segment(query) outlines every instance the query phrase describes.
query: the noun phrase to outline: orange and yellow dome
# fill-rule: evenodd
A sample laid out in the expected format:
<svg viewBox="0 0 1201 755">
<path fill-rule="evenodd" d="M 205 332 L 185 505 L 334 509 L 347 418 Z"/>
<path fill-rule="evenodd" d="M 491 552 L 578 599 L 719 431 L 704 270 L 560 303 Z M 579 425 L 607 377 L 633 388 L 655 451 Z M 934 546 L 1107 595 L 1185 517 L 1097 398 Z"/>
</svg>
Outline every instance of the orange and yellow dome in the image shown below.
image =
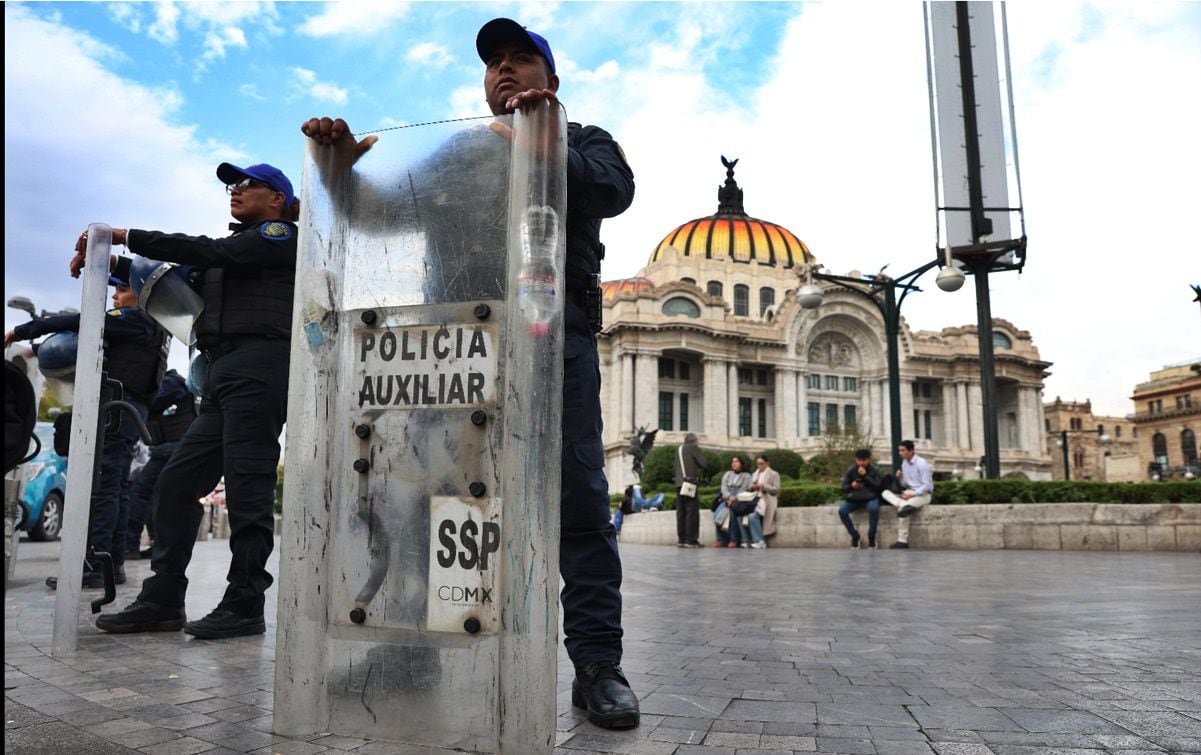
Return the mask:
<svg viewBox="0 0 1201 755">
<path fill-rule="evenodd" d="M 714 215 L 692 220 L 681 225 L 665 236 L 655 249 L 650 260 L 651 264 L 661 260 L 670 247 L 680 256 L 709 259 L 728 259 L 742 263 L 758 262 L 763 264 L 788 268 L 813 260 L 813 256 L 805 244 L 789 230 L 777 224 L 747 216 L 743 208 L 742 193 L 733 178 L 733 168 L 737 160 L 729 162 L 723 156 L 722 160 L 727 169 L 726 183 L 719 189 L 719 209 Z"/>
<path fill-rule="evenodd" d="M 645 277 L 637 277 L 633 278 L 601 282 L 601 286 L 603 299 L 608 300 L 616 298 L 619 294 L 628 293 L 635 294 L 646 291 L 648 292 L 654 289 L 654 283 Z"/>
</svg>

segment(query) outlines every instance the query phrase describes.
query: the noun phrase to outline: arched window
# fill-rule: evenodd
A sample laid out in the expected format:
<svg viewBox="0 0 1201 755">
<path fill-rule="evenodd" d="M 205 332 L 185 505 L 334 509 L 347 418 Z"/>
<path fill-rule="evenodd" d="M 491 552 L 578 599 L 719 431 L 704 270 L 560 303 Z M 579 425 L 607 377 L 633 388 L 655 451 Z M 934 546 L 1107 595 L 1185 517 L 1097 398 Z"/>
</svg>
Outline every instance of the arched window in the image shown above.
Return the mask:
<svg viewBox="0 0 1201 755">
<path fill-rule="evenodd" d="M 767 287 L 762 287 L 759 291 L 759 313 L 761 318 L 765 314 L 769 307 L 773 306 L 775 302 L 775 293 L 773 288 Z"/>
<path fill-rule="evenodd" d="M 684 316 L 692 318 L 699 318 L 701 313 L 700 309 L 692 300 L 682 297 L 673 297 L 665 302 L 662 306 L 662 311 L 664 315 L 671 316 Z"/>
<path fill-rule="evenodd" d="M 685 277 L 681 278 L 682 282 L 694 285 L 696 284 L 696 280 L 690 277 Z"/>
<path fill-rule="evenodd" d="M 711 296 L 722 297 L 724 290 L 723 283 L 720 281 L 712 280 L 707 283 L 707 293 Z"/>
<path fill-rule="evenodd" d="M 736 284 L 734 287 L 734 312 L 735 316 L 747 316 L 749 313 L 749 286 L 742 284 Z"/>
<path fill-rule="evenodd" d="M 1007 335 L 1001 332 L 995 331 L 993 333 L 993 344 L 994 348 L 1008 349 L 1012 349 L 1012 341 Z"/>
<path fill-rule="evenodd" d="M 1181 447 L 1184 464 L 1189 465 L 1196 465 L 1198 460 L 1197 449 L 1195 434 L 1191 429 L 1185 429 L 1181 434 Z"/>
<path fill-rule="evenodd" d="M 1166 436 L 1162 433 L 1156 433 L 1152 439 L 1154 461 L 1167 466 L 1168 461 Z"/>
</svg>

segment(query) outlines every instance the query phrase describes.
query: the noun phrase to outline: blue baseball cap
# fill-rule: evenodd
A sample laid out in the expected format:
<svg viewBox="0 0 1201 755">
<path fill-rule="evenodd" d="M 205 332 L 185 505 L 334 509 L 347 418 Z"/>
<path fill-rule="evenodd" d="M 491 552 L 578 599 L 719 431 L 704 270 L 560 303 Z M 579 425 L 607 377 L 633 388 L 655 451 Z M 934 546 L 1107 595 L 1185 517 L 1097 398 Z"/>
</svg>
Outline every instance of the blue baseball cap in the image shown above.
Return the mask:
<svg viewBox="0 0 1201 755">
<path fill-rule="evenodd" d="M 109 285 L 114 286 L 129 286 L 129 283 L 115 275 L 109 274 L 108 281 Z"/>
<path fill-rule="evenodd" d="M 285 194 L 285 206 L 290 208 L 294 201 L 294 196 L 291 182 L 281 170 L 269 164 L 258 164 L 243 168 L 235 166 L 229 163 L 222 163 L 217 167 L 216 174 L 221 181 L 227 185 L 235 183 L 244 178 L 250 178 L 261 181 L 277 191 Z"/>
<path fill-rule="evenodd" d="M 555 62 L 548 42 L 542 36 L 530 31 L 513 20 L 506 18 L 496 18 L 481 27 L 476 40 L 477 51 L 482 61 L 486 63 L 499 46 L 507 42 L 517 41 L 529 43 L 548 62 L 551 74 L 555 73 Z"/>
</svg>

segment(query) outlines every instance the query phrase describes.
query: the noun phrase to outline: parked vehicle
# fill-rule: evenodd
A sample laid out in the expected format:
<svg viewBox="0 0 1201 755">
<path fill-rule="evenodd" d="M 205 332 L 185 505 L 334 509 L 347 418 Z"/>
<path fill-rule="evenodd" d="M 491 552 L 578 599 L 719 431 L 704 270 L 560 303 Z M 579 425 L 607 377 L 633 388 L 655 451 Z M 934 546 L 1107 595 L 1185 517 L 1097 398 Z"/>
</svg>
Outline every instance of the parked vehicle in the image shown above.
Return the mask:
<svg viewBox="0 0 1201 755">
<path fill-rule="evenodd" d="M 54 426 L 48 422 L 37 422 L 35 432 L 41 444 L 42 451 L 28 463 L 27 481 L 22 492 L 23 516 L 19 529 L 27 531 L 31 540 L 40 541 L 56 541 L 61 533 L 67 477 L 67 460 L 54 451 Z"/>
</svg>

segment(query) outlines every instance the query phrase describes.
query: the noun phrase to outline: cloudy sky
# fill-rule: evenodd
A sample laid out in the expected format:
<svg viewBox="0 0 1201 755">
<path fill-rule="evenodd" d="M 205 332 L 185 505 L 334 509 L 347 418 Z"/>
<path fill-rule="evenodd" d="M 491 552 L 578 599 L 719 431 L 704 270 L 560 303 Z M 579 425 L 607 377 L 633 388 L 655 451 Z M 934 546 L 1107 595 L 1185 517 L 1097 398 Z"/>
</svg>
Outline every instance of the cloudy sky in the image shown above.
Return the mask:
<svg viewBox="0 0 1201 755">
<path fill-rule="evenodd" d="M 310 115 L 342 115 L 356 131 L 486 113 L 473 37 L 483 21 L 502 15 L 518 19 L 551 40 L 563 82 L 560 94 L 572 119 L 605 126 L 620 140 L 636 174 L 638 193 L 632 210 L 605 225 L 606 279 L 636 275 L 662 237 L 683 221 L 712 213 L 724 173 L 718 155 L 741 158 L 737 173 L 750 214 L 790 227 L 834 272 L 912 269 L 931 258 L 934 247 L 929 125 L 921 4 L 914 2 L 739 3 L 731 4 L 525 3 L 521 4 L 375 3 L 5 3 L 5 296 L 28 295 L 42 309 L 78 305 L 80 286 L 65 274 L 73 240 L 88 222 L 214 235 L 224 233 L 229 205 L 213 172 L 218 161 L 274 163 L 298 184 L 304 144 L 298 125 Z M 991 276 L 993 313 L 1031 331 L 1044 359 L 1054 362 L 1045 397 L 1091 398 L 1096 412 L 1126 414 L 1132 387 L 1163 364 L 1201 356 L 1201 316 L 1188 284 L 1201 282 L 1201 139 L 1201 3 L 1019 2 L 1009 6 L 1009 30 L 1029 248 L 1026 272 Z M 952 295 L 937 292 L 930 274 L 902 312 L 915 330 L 975 322 L 972 286 Z M 6 308 L 6 329 L 26 315 Z"/>
</svg>

